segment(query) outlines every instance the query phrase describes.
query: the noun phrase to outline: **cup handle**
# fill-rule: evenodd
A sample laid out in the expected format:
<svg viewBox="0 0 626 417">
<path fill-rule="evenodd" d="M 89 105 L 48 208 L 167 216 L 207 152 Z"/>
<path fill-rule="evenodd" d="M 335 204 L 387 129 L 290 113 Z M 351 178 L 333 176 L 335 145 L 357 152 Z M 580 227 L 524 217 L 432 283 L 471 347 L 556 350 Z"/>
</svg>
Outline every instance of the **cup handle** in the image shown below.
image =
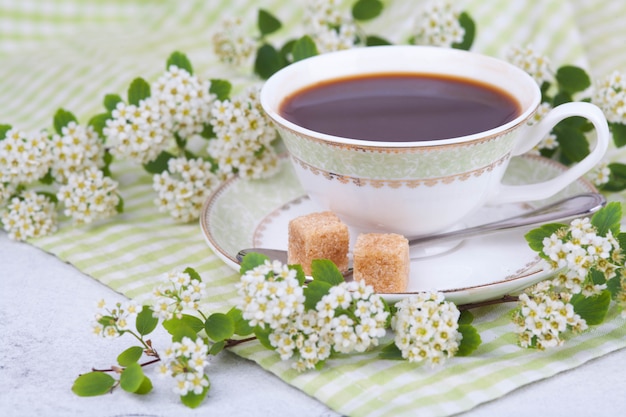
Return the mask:
<svg viewBox="0 0 626 417">
<path fill-rule="evenodd" d="M 586 117 L 592 123 L 596 131 L 596 144 L 591 153 L 578 163 L 568 168 L 565 172 L 554 178 L 543 182 L 525 185 L 500 185 L 495 194 L 488 199 L 488 204 L 499 204 L 537 200 L 549 198 L 592 169 L 603 157 L 608 149 L 610 136 L 607 120 L 601 110 L 595 105 L 584 102 L 570 102 L 558 106 L 553 109 L 537 124 L 530 127 L 518 140 L 512 152 L 513 157 L 529 151 L 547 135 L 557 123 L 566 118 L 574 116 Z M 529 137 L 531 140 L 522 140 Z"/>
</svg>

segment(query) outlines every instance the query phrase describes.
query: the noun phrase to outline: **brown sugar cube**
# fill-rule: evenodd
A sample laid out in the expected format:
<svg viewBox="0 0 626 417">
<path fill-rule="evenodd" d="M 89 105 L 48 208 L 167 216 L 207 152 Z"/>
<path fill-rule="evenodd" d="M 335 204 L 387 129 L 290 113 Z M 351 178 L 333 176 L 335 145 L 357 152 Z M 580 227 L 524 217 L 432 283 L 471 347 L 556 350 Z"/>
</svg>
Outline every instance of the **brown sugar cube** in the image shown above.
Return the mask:
<svg viewBox="0 0 626 417">
<path fill-rule="evenodd" d="M 354 279 L 363 281 L 372 286 L 377 293 L 394 293 L 406 291 L 409 277 L 410 261 L 408 240 L 404 236 L 396 234 L 367 233 L 358 235 L 353 252 Z"/>
<path fill-rule="evenodd" d="M 290 221 L 288 227 L 288 264 L 301 264 L 304 271 L 307 275 L 311 275 L 311 262 L 315 259 L 329 259 L 342 271 L 348 268 L 349 233 L 348 228 L 333 212 L 328 212 L 313 213 L 295 218 Z"/>
</svg>

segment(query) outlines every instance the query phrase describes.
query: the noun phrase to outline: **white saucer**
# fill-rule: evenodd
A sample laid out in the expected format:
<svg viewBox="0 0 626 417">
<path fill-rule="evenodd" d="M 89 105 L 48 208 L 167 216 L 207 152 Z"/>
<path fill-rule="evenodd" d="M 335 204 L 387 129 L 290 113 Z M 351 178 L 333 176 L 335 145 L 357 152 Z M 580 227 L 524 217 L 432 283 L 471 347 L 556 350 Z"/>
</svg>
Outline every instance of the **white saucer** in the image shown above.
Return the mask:
<svg viewBox="0 0 626 417">
<path fill-rule="evenodd" d="M 409 286 L 406 293 L 383 294 L 388 301 L 394 302 L 411 293 L 428 290 L 443 291 L 445 298 L 458 304 L 472 303 L 499 298 L 505 295 L 515 293 L 550 276 L 551 272 L 529 247 L 524 237 L 528 229 L 520 229 L 471 239 L 446 252 L 412 260 Z M 270 179 L 250 181 L 234 178 L 224 183 L 206 202 L 200 216 L 201 230 L 208 244 L 218 257 L 235 270 L 240 270 L 236 255 L 240 249 L 255 247 L 286 249 L 288 240 L 287 229 L 288 222 L 295 217 L 320 210 L 305 194 L 298 182 L 287 158 L 282 158 L 280 173 Z M 570 195 L 596 191 L 593 185 L 584 179 L 579 179 L 553 198 L 531 203 L 485 207 L 466 220 L 467 226 L 493 221 L 539 207 Z M 566 168 L 558 163 L 541 157 L 525 156 L 513 158 L 507 171 L 505 182 L 512 184 L 526 184 L 545 180 L 557 175 Z M 437 248 L 433 248 L 433 253 L 437 253 Z"/>
</svg>

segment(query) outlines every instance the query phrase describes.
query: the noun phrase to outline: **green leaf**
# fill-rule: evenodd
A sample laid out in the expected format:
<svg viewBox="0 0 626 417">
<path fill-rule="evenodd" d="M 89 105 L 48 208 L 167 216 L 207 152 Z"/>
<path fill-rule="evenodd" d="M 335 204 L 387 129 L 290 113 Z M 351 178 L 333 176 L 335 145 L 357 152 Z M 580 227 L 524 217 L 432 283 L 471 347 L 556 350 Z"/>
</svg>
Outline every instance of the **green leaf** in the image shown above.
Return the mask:
<svg viewBox="0 0 626 417">
<path fill-rule="evenodd" d="M 562 154 L 567 158 L 564 162 L 568 165 L 574 162 L 578 162 L 585 158 L 590 153 L 589 144 L 584 134 L 580 130 L 566 124 L 562 126 L 561 122 L 553 131 L 556 136 L 558 142 L 559 142 Z"/>
<path fill-rule="evenodd" d="M 187 267 L 183 272 L 188 274 L 189 275 L 191 280 L 196 280 L 201 282 L 202 280 L 200 275 L 195 269 L 191 267 Z"/>
<path fill-rule="evenodd" d="M 605 290 L 598 295 L 586 297 L 581 294 L 577 294 L 572 297 L 571 303 L 574 307 L 574 311 L 582 317 L 586 321 L 588 325 L 595 325 L 600 324 L 603 322 L 608 310 L 611 300 L 611 291 Z"/>
<path fill-rule="evenodd" d="M 296 278 L 298 281 L 300 286 L 304 285 L 304 284 L 306 280 L 306 275 L 301 265 L 295 264 L 297 265 L 290 265 L 287 267 L 291 270 L 295 270 L 296 272 Z"/>
<path fill-rule="evenodd" d="M 259 9 L 258 13 L 257 22 L 258 27 L 262 37 L 268 35 L 277 31 L 282 27 L 282 23 L 274 16 L 269 12 L 263 9 Z"/>
<path fill-rule="evenodd" d="M 150 379 L 146 376 L 145 376 L 141 384 L 138 389 L 134 391 L 134 393 L 140 395 L 144 395 L 152 391 L 153 387 L 153 385 Z"/>
<path fill-rule="evenodd" d="M 563 91 L 559 91 L 554 97 L 552 101 L 552 106 L 555 107 L 560 105 L 566 103 L 574 101 L 572 96 L 570 93 Z"/>
<path fill-rule="evenodd" d="M 184 337 L 188 337 L 194 341 L 197 337 L 197 333 L 194 329 L 190 323 L 181 318 L 181 319 L 175 317 L 170 319 L 163 322 L 163 326 L 168 332 L 172 336 L 172 340 L 176 342 L 180 342 Z"/>
<path fill-rule="evenodd" d="M 144 305 L 141 312 L 137 315 L 136 320 L 136 328 L 140 335 L 144 336 L 152 332 L 156 327 L 158 323 L 158 318 L 154 317 L 151 307 Z"/>
<path fill-rule="evenodd" d="M 463 39 L 460 43 L 456 43 L 452 44 L 452 48 L 463 50 L 469 50 L 473 44 L 476 34 L 476 25 L 474 21 L 471 17 L 467 12 L 462 12 L 459 16 L 458 20 L 460 25 L 465 31 Z"/>
<path fill-rule="evenodd" d="M 293 63 L 319 54 L 315 43 L 309 35 L 305 35 L 297 40 L 294 44 L 292 49 Z"/>
<path fill-rule="evenodd" d="M 114 111 L 117 107 L 118 103 L 122 102 L 124 100 L 117 94 L 107 94 L 104 98 L 103 103 L 104 107 L 110 112 Z"/>
<path fill-rule="evenodd" d="M 370 20 L 379 16 L 383 9 L 383 3 L 379 0 L 359 0 L 352 6 L 352 15 L 355 20 L 363 21 Z"/>
<path fill-rule="evenodd" d="M 383 347 L 378 355 L 379 359 L 394 360 L 403 360 L 402 351 L 396 346 L 397 345 L 393 342 Z"/>
<path fill-rule="evenodd" d="M 166 71 L 171 66 L 175 66 L 181 69 L 186 70 L 189 74 L 193 75 L 193 69 L 191 63 L 186 55 L 180 52 L 176 51 L 171 54 L 166 63 Z"/>
<path fill-rule="evenodd" d="M 139 389 L 145 377 L 142 367 L 136 362 L 134 362 L 127 366 L 122 372 L 120 376 L 120 385 L 123 390 L 133 393 Z"/>
<path fill-rule="evenodd" d="M 118 202 L 115 207 L 116 212 L 119 214 L 123 213 L 124 211 L 124 199 L 118 194 L 117 193 L 118 198 Z"/>
<path fill-rule="evenodd" d="M 618 274 L 616 276 L 607 281 L 607 289 L 610 293 L 612 299 L 616 299 L 621 292 L 622 291 L 621 278 Z"/>
<path fill-rule="evenodd" d="M 305 309 L 309 310 L 314 309 L 317 303 L 321 300 L 324 295 L 328 294 L 333 285 L 327 282 L 322 281 L 318 281 L 314 279 L 314 280 L 307 285 L 307 287 L 303 290 L 305 298 L 305 304 L 304 302 Z"/>
<path fill-rule="evenodd" d="M 462 310 L 458 322 L 459 325 L 469 325 L 473 322 L 474 318 L 474 315 L 468 310 Z"/>
<path fill-rule="evenodd" d="M 170 159 L 175 158 L 174 155 L 166 151 L 162 151 L 157 157 L 157 158 L 143 165 L 144 169 L 151 174 L 160 174 L 168 169 L 168 163 Z"/>
<path fill-rule="evenodd" d="M 468 356 L 479 347 L 482 342 L 480 335 L 474 326 L 467 324 L 460 324 L 458 330 L 463 336 L 458 349 L 456 356 Z"/>
<path fill-rule="evenodd" d="M 565 91 L 571 94 L 573 94 L 584 90 L 591 86 L 591 81 L 589 76 L 583 68 L 570 65 L 566 65 L 559 68 L 558 69 L 555 76 L 561 90 Z"/>
<path fill-rule="evenodd" d="M 12 126 L 7 124 L 0 124 L 0 141 L 6 138 L 6 134 L 11 128 L 12 130 Z"/>
<path fill-rule="evenodd" d="M 61 108 L 57 110 L 53 120 L 55 131 L 60 135 L 62 135 L 62 128 L 66 127 L 70 122 L 78 123 L 77 119 L 72 113 Z"/>
<path fill-rule="evenodd" d="M 272 45 L 264 44 L 257 50 L 257 54 L 255 59 L 254 68 L 255 73 L 263 79 L 267 79 L 268 78 L 284 66 L 284 61 L 282 57 L 276 49 Z"/>
<path fill-rule="evenodd" d="M 383 38 L 375 35 L 370 35 L 366 37 L 366 43 L 365 41 L 366 46 L 376 46 L 391 45 L 391 42 L 386 39 Z"/>
<path fill-rule="evenodd" d="M 543 239 L 549 237 L 554 233 L 560 229 L 567 226 L 563 224 L 555 223 L 546 224 L 534 229 L 529 231 L 525 236 L 525 238 L 528 243 L 530 248 L 535 251 L 541 254 L 543 251 Z"/>
<path fill-rule="evenodd" d="M 88 125 L 92 127 L 99 137 L 104 138 L 104 133 L 103 131 L 106 126 L 106 122 L 111 117 L 109 113 L 102 113 L 94 116 L 89 120 Z"/>
<path fill-rule="evenodd" d="M 279 54 L 285 65 L 289 63 L 292 63 L 292 53 L 293 47 L 297 41 L 297 39 L 290 39 L 282 46 L 279 52 Z"/>
<path fill-rule="evenodd" d="M 326 282 L 334 286 L 339 284 L 345 281 L 343 276 L 337 267 L 332 261 L 325 259 L 314 259 L 311 264 L 311 274 L 315 281 L 321 281 Z"/>
<path fill-rule="evenodd" d="M 75 381 L 72 387 L 72 391 L 79 396 L 86 397 L 102 395 L 110 392 L 116 382 L 114 378 L 108 374 L 103 372 L 91 372 L 79 376 Z"/>
<path fill-rule="evenodd" d="M 602 190 L 614 192 L 618 192 L 626 189 L 626 164 L 612 163 L 608 165 L 610 172 L 609 182 L 602 185 Z"/>
<path fill-rule="evenodd" d="M 39 179 L 40 182 L 47 185 L 52 185 L 55 181 L 55 179 L 53 175 L 52 174 L 51 170 L 48 170 L 44 176 L 40 178 Z M 55 197 L 55 201 L 59 201 L 56 198 L 56 194 Z M 52 193 L 48 193 L 48 195 L 52 195 Z"/>
<path fill-rule="evenodd" d="M 626 146 L 626 124 L 616 123 L 609 123 L 610 129 L 612 133 L 614 142 L 617 147 L 621 147 Z M 1 132 L 0 135 L 1 138 Z"/>
<path fill-rule="evenodd" d="M 225 340 L 221 340 L 212 344 L 208 352 L 211 355 L 215 356 L 218 354 L 225 348 L 226 342 Z"/>
<path fill-rule="evenodd" d="M 621 204 L 618 202 L 610 202 L 604 207 L 597 211 L 591 218 L 591 222 L 597 229 L 599 234 L 603 236 L 607 235 L 608 231 L 611 231 L 614 236 L 618 235 L 620 231 L 620 224 L 622 217 L 622 213 Z"/>
<path fill-rule="evenodd" d="M 235 325 L 231 317 L 226 314 L 220 313 L 212 313 L 207 319 L 204 327 L 207 334 L 212 341 L 220 341 L 228 339 L 234 335 L 235 329 Z"/>
<path fill-rule="evenodd" d="M 247 253 L 242 260 L 240 267 L 240 275 L 244 275 L 248 271 L 252 270 L 258 266 L 263 265 L 265 261 L 270 259 L 266 256 L 258 253 Z"/>
<path fill-rule="evenodd" d="M 209 385 L 203 389 L 202 393 L 196 394 L 192 391 L 185 395 L 180 397 L 183 404 L 190 408 L 195 408 L 199 406 L 207 395 L 210 387 L 210 382 Z M 208 381 L 209 381 L 207 376 L 205 375 L 202 377 Z"/>
<path fill-rule="evenodd" d="M 229 98 L 232 89 L 232 85 L 229 81 L 221 79 L 211 79 L 210 82 L 209 93 L 216 95 L 217 100 L 223 101 Z"/>
<path fill-rule="evenodd" d="M 141 357 L 143 353 L 143 348 L 139 346 L 132 346 L 122 352 L 117 358 L 118 364 L 125 367 L 133 363 L 137 363 Z"/>
<path fill-rule="evenodd" d="M 269 337 L 271 333 L 271 329 L 266 329 L 259 326 L 254 327 L 254 333 L 257 339 L 261 344 L 263 346 L 267 349 L 271 350 L 275 350 L 275 349 L 271 344 L 269 340 Z"/>
<path fill-rule="evenodd" d="M 252 334 L 254 330 L 249 324 L 247 320 L 243 319 L 243 315 L 242 311 L 235 307 L 234 307 L 225 314 L 230 317 L 234 324 L 234 334 L 241 336 L 246 336 Z"/>
<path fill-rule="evenodd" d="M 137 77 L 139 78 L 134 79 L 130 86 L 128 90 L 128 103 L 137 106 L 143 100 L 151 96 L 150 86 L 143 78 Z"/>
<path fill-rule="evenodd" d="M 195 316 L 187 314 L 183 314 L 181 318 L 180 319 L 187 325 L 196 333 L 200 332 L 201 331 L 205 328 L 205 323 L 199 318 Z"/>
<path fill-rule="evenodd" d="M 58 199 L 57 195 L 51 192 L 45 191 L 37 191 L 36 194 L 41 195 L 45 197 L 55 204 L 58 204 Z"/>
</svg>

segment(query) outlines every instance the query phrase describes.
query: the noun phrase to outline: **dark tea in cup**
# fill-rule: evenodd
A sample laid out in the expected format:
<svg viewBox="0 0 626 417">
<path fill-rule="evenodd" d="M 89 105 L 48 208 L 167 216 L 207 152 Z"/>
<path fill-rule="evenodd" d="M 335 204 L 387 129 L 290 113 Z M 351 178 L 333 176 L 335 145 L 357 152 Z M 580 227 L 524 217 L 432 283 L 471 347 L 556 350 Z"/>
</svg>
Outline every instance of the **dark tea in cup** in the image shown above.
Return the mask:
<svg viewBox="0 0 626 417">
<path fill-rule="evenodd" d="M 494 86 L 471 79 L 433 74 L 381 73 L 335 79 L 315 84 L 291 94 L 281 103 L 280 114 L 292 123 L 314 131 L 340 137 L 372 141 L 408 142 L 445 139 L 465 136 L 489 130 L 504 125 L 517 117 L 521 112 L 521 106 L 510 94 Z"/>
</svg>

